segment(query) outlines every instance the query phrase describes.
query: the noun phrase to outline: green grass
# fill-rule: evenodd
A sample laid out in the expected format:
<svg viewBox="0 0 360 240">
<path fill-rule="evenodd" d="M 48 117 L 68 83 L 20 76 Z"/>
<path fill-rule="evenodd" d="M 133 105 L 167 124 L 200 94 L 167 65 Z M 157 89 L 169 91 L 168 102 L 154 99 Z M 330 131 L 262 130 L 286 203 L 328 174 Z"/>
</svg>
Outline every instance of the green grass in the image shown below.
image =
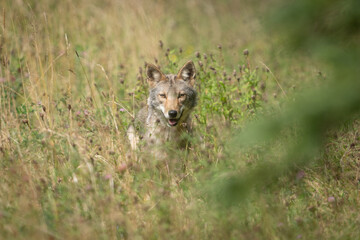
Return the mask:
<svg viewBox="0 0 360 240">
<path fill-rule="evenodd" d="M 327 84 L 328 69 L 321 62 L 311 58 L 309 53 L 294 56 L 276 36 L 270 37 L 263 27 L 265 13 L 272 3 L 263 2 L 255 6 L 244 1 L 158 1 L 64 1 L 7 1 L 2 7 L 0 49 L 0 238 L 10 239 L 356 239 L 359 235 L 359 142 L 359 120 L 353 119 L 334 130 L 328 131 L 321 152 L 305 166 L 300 164 L 274 180 L 252 188 L 244 198 L 229 205 L 226 198 L 231 198 L 231 176 L 245 176 L 265 162 L 278 163 L 286 154 L 286 144 L 279 139 L 268 146 L 255 145 L 250 149 L 233 150 L 232 134 L 243 129 L 248 121 L 257 120 L 260 115 L 283 109 L 284 102 L 294 101 L 299 97 L 295 93 Z M 198 74 L 196 87 L 199 93 L 199 103 L 193 114 L 196 132 L 191 150 L 186 153 L 171 149 L 172 156 L 167 163 L 157 161 L 150 156 L 139 161 L 129 147 L 125 133 L 136 111 L 146 103 L 147 86 L 145 85 L 144 62 L 156 62 L 165 71 L 174 71 L 190 58 L 195 62 Z M 290 143 L 296 143 L 297 132 L 288 131 L 282 136 Z M 247 48 L 249 55 L 243 53 Z M 164 46 L 159 46 L 160 39 Z"/>
</svg>

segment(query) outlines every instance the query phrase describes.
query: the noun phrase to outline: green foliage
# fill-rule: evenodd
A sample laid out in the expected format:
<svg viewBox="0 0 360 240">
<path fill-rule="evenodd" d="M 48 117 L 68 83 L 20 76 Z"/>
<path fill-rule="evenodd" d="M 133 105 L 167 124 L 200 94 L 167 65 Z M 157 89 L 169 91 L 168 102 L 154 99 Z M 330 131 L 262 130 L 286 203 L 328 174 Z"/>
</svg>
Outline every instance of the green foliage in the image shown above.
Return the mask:
<svg viewBox="0 0 360 240">
<path fill-rule="evenodd" d="M 246 114 L 255 112 L 261 105 L 262 95 L 262 91 L 259 86 L 261 75 L 257 69 L 250 69 L 249 65 L 240 62 L 238 71 L 234 69 L 230 74 L 221 62 L 221 51 L 219 57 L 210 54 L 209 60 L 206 53 L 202 60 L 200 54 L 198 63 L 199 67 L 198 77 L 199 99 L 199 109 L 196 113 L 199 117 L 199 121 L 203 124 L 207 124 L 209 116 L 218 116 L 223 118 L 226 122 L 237 124 L 246 118 Z"/>
<path fill-rule="evenodd" d="M 197 52 L 195 54 L 195 61 L 197 69 L 196 82 L 196 88 L 198 92 L 198 107 L 195 112 L 197 121 L 202 125 L 212 124 L 211 119 L 221 120 L 224 124 L 229 124 L 233 123 L 238 124 L 245 120 L 249 115 L 254 114 L 257 110 L 261 109 L 262 95 L 265 88 L 265 82 L 268 78 L 268 72 L 264 68 L 261 72 L 259 67 L 253 68 L 250 67 L 250 60 L 247 52 L 243 60 L 237 63 L 238 69 L 228 70 L 224 64 L 222 49 L 220 46 L 218 51 L 210 54 Z M 177 73 L 184 59 L 183 53 L 178 51 L 162 48 L 164 53 L 165 59 L 160 58 L 161 68 L 165 73 Z M 145 75 L 139 76 L 136 99 L 143 99 L 147 92 L 147 88 L 144 84 Z"/>
</svg>

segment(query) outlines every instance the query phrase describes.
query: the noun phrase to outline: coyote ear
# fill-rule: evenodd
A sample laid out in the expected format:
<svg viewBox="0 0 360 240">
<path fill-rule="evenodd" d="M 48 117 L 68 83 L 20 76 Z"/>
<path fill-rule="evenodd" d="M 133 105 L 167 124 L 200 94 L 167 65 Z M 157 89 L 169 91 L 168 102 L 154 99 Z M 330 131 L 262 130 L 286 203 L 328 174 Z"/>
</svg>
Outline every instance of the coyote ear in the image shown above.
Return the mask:
<svg viewBox="0 0 360 240">
<path fill-rule="evenodd" d="M 195 82 L 196 71 L 194 63 L 191 60 L 184 64 L 184 65 L 179 71 L 177 75 L 178 80 L 179 79 L 182 79 L 187 82 L 189 82 L 190 85 L 193 86 Z"/>
<path fill-rule="evenodd" d="M 147 80 L 150 87 L 154 87 L 156 83 L 158 83 L 160 81 L 165 79 L 165 75 L 159 70 L 159 68 L 152 64 L 147 64 L 146 69 Z"/>
</svg>

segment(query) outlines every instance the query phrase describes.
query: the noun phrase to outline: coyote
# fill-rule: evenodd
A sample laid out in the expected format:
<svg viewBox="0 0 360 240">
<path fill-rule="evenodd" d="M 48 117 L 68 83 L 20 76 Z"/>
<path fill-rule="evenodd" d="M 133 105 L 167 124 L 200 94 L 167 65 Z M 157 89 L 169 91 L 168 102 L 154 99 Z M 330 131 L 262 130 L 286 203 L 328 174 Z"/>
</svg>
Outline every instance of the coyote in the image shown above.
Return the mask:
<svg viewBox="0 0 360 240">
<path fill-rule="evenodd" d="M 186 148 L 186 140 L 181 137 L 182 133 L 191 133 L 191 122 L 189 116 L 196 104 L 197 94 L 194 87 L 196 71 L 193 61 L 188 61 L 179 71 L 177 74 L 165 74 L 161 72 L 159 68 L 152 64 L 147 64 L 146 70 L 147 80 L 149 87 L 149 95 L 146 106 L 139 111 L 135 119 L 134 125 L 129 126 L 127 133 L 132 149 L 135 150 L 141 138 L 145 145 L 159 146 L 163 145 L 167 142 L 175 143 L 175 147 Z"/>
</svg>

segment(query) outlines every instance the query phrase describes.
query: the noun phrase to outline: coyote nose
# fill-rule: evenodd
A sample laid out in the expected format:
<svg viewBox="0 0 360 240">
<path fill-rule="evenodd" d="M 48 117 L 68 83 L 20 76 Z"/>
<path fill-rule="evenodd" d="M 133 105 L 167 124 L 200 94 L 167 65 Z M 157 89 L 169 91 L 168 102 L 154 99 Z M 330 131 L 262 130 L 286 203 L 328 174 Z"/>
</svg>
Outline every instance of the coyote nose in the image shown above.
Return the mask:
<svg viewBox="0 0 360 240">
<path fill-rule="evenodd" d="M 177 111 L 173 110 L 170 110 L 168 113 L 168 114 L 171 118 L 175 118 L 177 115 Z"/>
</svg>

